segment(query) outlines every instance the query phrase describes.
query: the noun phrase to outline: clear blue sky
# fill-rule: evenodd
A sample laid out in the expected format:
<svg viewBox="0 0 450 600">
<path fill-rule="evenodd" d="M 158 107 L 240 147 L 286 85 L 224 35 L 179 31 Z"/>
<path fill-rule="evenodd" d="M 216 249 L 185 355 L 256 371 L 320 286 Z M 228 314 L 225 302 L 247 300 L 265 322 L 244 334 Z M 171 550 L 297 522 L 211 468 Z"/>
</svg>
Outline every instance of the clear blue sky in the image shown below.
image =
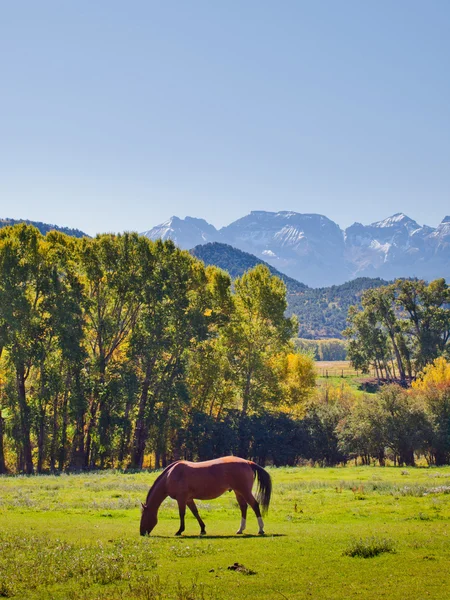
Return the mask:
<svg viewBox="0 0 450 600">
<path fill-rule="evenodd" d="M 100 231 L 145 230 L 175 214 L 203 217 L 219 227 L 255 209 L 324 213 L 344 227 L 355 220 L 366 223 L 403 211 L 420 222 L 435 226 L 450 210 L 450 1 L 444 0 L 310 1 L 212 0 L 138 0 L 6 1 L 0 3 L 0 216 L 40 220 L 80 228 L 91 234 Z"/>
</svg>

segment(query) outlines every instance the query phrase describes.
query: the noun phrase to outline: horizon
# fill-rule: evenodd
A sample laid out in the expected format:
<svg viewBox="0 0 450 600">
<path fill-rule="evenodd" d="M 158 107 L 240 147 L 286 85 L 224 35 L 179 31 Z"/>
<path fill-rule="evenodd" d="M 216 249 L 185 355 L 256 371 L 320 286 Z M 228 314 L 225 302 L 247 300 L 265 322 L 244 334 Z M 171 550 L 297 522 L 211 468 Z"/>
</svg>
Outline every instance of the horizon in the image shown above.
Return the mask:
<svg viewBox="0 0 450 600">
<path fill-rule="evenodd" d="M 428 226 L 434 229 L 440 225 L 445 219 L 449 218 L 450 213 L 443 215 L 442 219 L 435 225 L 428 223 L 421 223 L 416 219 L 410 215 L 403 212 L 397 212 L 368 223 L 363 223 L 359 221 L 352 221 L 349 226 L 344 226 L 326 215 L 321 213 L 307 212 L 301 213 L 290 210 L 279 210 L 275 211 L 254 209 L 226 224 L 217 226 L 201 216 L 195 216 L 188 214 L 184 216 L 176 215 L 172 215 L 159 223 L 153 224 L 147 229 L 140 230 L 136 228 L 116 230 L 117 231 L 108 230 L 98 231 L 91 233 L 84 229 L 73 225 L 69 223 L 60 223 L 44 221 L 38 218 L 35 219 L 18 217 L 6 216 L 0 216 L 0 221 L 13 220 L 23 222 L 29 221 L 42 223 L 46 225 L 77 230 L 78 230 L 92 237 L 107 233 L 120 234 L 118 233 L 133 232 L 140 234 L 144 234 L 154 228 L 163 225 L 175 217 L 183 221 L 187 218 L 202 220 L 213 226 L 218 231 L 240 219 L 257 212 L 270 214 L 287 213 L 292 213 L 302 215 L 313 215 L 322 216 L 334 222 L 344 232 L 349 227 L 356 224 L 361 224 L 364 226 L 369 226 L 381 222 L 398 215 L 402 215 L 414 221 L 421 227 Z"/>
</svg>

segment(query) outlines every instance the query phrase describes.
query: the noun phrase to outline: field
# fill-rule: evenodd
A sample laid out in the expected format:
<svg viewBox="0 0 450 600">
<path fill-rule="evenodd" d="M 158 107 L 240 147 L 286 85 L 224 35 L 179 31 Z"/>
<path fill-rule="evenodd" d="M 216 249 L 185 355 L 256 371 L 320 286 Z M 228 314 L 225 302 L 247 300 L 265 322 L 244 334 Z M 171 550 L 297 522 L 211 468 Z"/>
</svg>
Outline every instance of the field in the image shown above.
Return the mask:
<svg viewBox="0 0 450 600">
<path fill-rule="evenodd" d="M 346 379 L 355 377 L 362 374 L 356 371 L 351 365 L 350 361 L 315 361 L 316 369 L 319 377 L 337 377 Z"/>
<path fill-rule="evenodd" d="M 306 467 L 271 469 L 274 485 L 273 501 L 266 519 L 266 537 L 257 536 L 257 523 L 253 514 L 249 514 L 247 536 L 236 536 L 240 515 L 233 494 L 229 493 L 214 501 L 198 503 L 207 527 L 207 537 L 198 538 L 198 526 L 193 516 L 187 515 L 186 535 L 177 539 L 173 535 L 178 527 L 178 514 L 174 501 L 167 499 L 161 508 L 159 522 L 151 537 L 139 537 L 140 501 L 144 499 L 155 474 L 108 472 L 73 475 L 0 478 L 0 597 L 36 600 L 122 600 L 273 599 L 442 599 L 450 597 L 450 469 L 354 467 L 318 469 Z M 235 563 L 244 566 L 235 570 L 227 569 Z"/>
</svg>

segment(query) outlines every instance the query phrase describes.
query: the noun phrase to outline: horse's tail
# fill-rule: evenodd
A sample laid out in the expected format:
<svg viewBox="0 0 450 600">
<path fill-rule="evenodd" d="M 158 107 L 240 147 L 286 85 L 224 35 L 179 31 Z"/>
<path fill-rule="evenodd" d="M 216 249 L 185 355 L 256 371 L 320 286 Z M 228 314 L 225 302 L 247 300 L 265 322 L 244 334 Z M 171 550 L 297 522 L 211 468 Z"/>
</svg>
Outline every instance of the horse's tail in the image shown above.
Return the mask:
<svg viewBox="0 0 450 600">
<path fill-rule="evenodd" d="M 262 509 L 262 514 L 266 513 L 269 507 L 271 497 L 272 487 L 272 483 L 271 478 L 269 474 L 265 469 L 253 462 L 249 461 L 251 467 L 255 475 L 255 479 L 257 479 L 257 484 L 256 499 L 260 505 Z"/>
</svg>

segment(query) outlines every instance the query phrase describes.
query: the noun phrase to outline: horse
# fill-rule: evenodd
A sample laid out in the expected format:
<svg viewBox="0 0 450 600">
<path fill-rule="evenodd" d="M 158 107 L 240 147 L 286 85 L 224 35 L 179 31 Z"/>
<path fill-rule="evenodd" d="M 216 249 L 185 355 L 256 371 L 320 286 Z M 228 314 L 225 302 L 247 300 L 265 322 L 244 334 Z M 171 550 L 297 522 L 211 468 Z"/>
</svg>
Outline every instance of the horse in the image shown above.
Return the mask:
<svg viewBox="0 0 450 600">
<path fill-rule="evenodd" d="M 261 513 L 260 504 L 264 515 L 268 509 L 270 501 L 272 486 L 271 478 L 268 472 L 254 462 L 233 456 L 229 456 L 212 460 L 197 463 L 183 460 L 176 461 L 165 468 L 155 481 L 148 493 L 145 503 L 142 503 L 142 512 L 140 526 L 140 535 L 147 535 L 153 530 L 157 523 L 158 509 L 165 498 L 169 496 L 177 501 L 179 510 L 180 526 L 175 535 L 180 536 L 185 529 L 185 518 L 186 506 L 190 509 L 200 525 L 200 535 L 206 535 L 205 524 L 201 518 L 193 499 L 210 500 L 218 497 L 227 491 L 234 491 L 241 511 L 241 523 L 237 534 L 242 534 L 246 528 L 247 506 L 250 505 L 256 515 L 259 527 L 259 534 L 264 536 L 264 525 Z M 256 499 L 252 493 L 253 482 L 257 479 Z"/>
</svg>

